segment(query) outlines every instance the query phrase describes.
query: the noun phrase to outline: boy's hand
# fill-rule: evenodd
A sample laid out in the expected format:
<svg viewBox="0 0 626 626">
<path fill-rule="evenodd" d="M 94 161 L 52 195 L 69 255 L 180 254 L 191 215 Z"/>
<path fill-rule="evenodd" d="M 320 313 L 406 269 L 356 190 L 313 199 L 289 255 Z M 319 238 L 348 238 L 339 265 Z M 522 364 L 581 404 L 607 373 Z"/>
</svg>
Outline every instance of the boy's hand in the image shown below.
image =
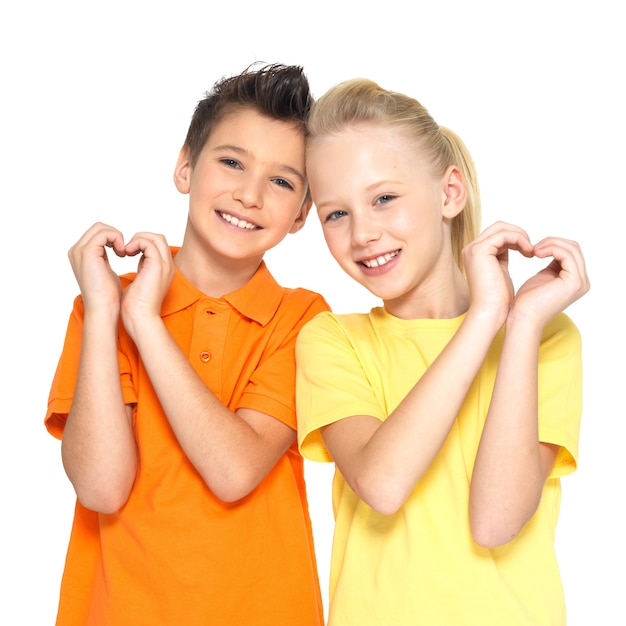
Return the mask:
<svg viewBox="0 0 626 626">
<path fill-rule="evenodd" d="M 175 268 L 170 249 L 164 236 L 157 234 L 143 232 L 135 235 L 125 246 L 126 254 L 130 256 L 141 254 L 135 279 L 125 290 L 122 296 L 122 317 L 124 325 L 131 336 L 135 340 L 137 327 L 151 318 L 160 318 L 161 305 L 175 274 Z"/>
<path fill-rule="evenodd" d="M 75 245 L 70 248 L 68 255 L 72 268 L 78 283 L 86 310 L 104 311 L 105 307 L 109 307 L 116 317 L 119 313 L 120 306 L 121 288 L 119 278 L 110 266 L 106 247 L 111 248 L 117 256 L 122 257 L 126 255 L 123 237 L 120 231 L 103 223 L 96 223 L 88 229 Z"/>
<path fill-rule="evenodd" d="M 519 227 L 502 222 L 497 222 L 485 230 L 463 250 L 463 259 L 470 292 L 470 310 L 483 311 L 496 318 L 498 326 L 502 325 L 507 318 L 514 295 L 514 288 L 509 272 L 509 250 L 515 250 L 527 257 L 533 257 L 533 247 L 526 232 Z"/>
<path fill-rule="evenodd" d="M 513 302 L 512 311 L 535 319 L 540 323 L 545 324 L 588 291 L 590 286 L 584 259 L 579 244 L 563 238 L 547 237 L 533 247 L 533 256 L 540 258 L 553 258 L 549 265 L 527 280 L 518 290 Z"/>
</svg>

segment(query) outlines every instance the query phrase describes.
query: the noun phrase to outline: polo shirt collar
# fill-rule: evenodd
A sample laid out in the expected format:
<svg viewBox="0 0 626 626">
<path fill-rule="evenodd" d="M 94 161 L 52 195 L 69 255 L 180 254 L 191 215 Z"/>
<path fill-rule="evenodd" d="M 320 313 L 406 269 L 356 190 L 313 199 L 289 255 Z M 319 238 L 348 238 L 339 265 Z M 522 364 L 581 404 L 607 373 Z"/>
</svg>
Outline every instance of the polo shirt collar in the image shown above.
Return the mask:
<svg viewBox="0 0 626 626">
<path fill-rule="evenodd" d="M 262 261 L 257 271 L 247 283 L 239 289 L 216 299 L 225 301 L 242 314 L 264 326 L 271 320 L 277 310 L 283 295 L 283 290 L 271 275 L 264 261 Z M 169 315 L 188 307 L 202 299 L 211 298 L 192 285 L 177 268 L 172 283 L 164 299 L 161 310 L 161 316 Z M 179 248 L 172 248 L 173 256 Z"/>
<path fill-rule="evenodd" d="M 264 326 L 273 318 L 283 297 L 283 289 L 275 280 L 263 260 L 257 271 L 249 281 L 241 288 L 222 297 L 242 314 Z"/>
</svg>

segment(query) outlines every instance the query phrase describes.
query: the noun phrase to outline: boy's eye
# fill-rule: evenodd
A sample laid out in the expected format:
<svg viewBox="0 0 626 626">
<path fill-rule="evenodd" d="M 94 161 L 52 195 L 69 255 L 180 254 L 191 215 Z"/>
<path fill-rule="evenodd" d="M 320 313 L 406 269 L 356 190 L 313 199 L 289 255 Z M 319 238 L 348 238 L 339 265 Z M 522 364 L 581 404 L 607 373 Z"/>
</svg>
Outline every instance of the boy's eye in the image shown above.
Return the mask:
<svg viewBox="0 0 626 626">
<path fill-rule="evenodd" d="M 282 178 L 278 178 L 273 181 L 278 185 L 286 188 L 292 190 L 294 189 L 293 185 L 288 181 Z"/>
<path fill-rule="evenodd" d="M 230 158 L 223 158 L 219 160 L 221 161 L 220 162 L 232 168 L 240 168 L 241 166 L 239 162 L 234 159 Z"/>
</svg>

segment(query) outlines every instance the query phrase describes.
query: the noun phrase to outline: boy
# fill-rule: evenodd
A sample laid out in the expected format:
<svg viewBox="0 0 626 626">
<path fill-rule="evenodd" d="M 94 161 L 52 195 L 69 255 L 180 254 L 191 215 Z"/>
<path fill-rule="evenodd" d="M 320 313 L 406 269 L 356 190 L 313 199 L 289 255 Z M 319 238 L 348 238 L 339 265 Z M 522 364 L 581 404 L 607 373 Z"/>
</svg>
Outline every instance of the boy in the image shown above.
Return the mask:
<svg viewBox="0 0 626 626">
<path fill-rule="evenodd" d="M 263 253 L 303 226 L 311 206 L 304 165 L 305 124 L 312 100 L 307 81 L 300 67 L 272 65 L 219 81 L 197 106 L 173 175 L 178 191 L 189 196 L 188 219 L 181 249 L 169 248 L 163 236 L 139 232 L 126 244 L 120 231 L 98 222 L 68 252 L 81 291 L 70 319 L 65 344 L 50 393 L 46 428 L 62 441 L 62 460 L 78 498 L 61 590 L 57 625 L 251 625 L 322 626 L 323 616 L 303 475 L 303 464 L 295 443 L 294 344 L 300 326 L 328 306 L 320 295 L 301 289 L 283 289 L 272 279 L 263 260 Z M 120 256 L 141 254 L 137 273 L 118 278 L 108 265 L 106 246 Z"/>
</svg>

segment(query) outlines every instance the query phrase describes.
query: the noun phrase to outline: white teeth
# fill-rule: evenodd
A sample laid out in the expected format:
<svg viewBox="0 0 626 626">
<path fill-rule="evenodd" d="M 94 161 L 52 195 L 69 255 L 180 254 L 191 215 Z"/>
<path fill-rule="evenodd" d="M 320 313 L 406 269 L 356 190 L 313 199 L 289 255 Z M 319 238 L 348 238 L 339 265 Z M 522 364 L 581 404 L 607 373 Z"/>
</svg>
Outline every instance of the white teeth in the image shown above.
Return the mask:
<svg viewBox="0 0 626 626">
<path fill-rule="evenodd" d="M 393 252 L 385 254 L 378 257 L 374 259 L 367 260 L 363 260 L 362 263 L 367 267 L 372 268 L 379 267 L 386 264 L 393 258 L 397 256 L 398 251 Z"/>
<path fill-rule="evenodd" d="M 228 222 L 233 225 L 239 228 L 244 229 L 252 230 L 259 228 L 253 224 L 237 218 L 229 214 L 220 212 L 220 216 Z"/>
</svg>

